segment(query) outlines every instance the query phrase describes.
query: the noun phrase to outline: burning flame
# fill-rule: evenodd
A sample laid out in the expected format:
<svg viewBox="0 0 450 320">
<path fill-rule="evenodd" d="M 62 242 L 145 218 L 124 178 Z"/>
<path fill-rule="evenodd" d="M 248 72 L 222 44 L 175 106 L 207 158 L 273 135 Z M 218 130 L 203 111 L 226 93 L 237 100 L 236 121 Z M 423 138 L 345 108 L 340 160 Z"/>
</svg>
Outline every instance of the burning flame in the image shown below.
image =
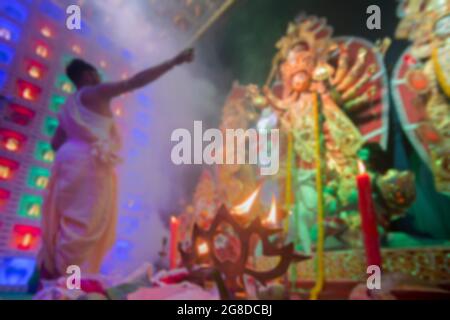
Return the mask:
<svg viewBox="0 0 450 320">
<path fill-rule="evenodd" d="M 269 214 L 266 220 L 265 221 L 266 224 L 272 225 L 276 225 L 277 223 L 277 205 L 275 196 L 272 197 L 271 208 Z"/>
<path fill-rule="evenodd" d="M 256 199 L 259 194 L 261 187 L 259 187 L 249 196 L 250 197 L 241 204 L 236 206 L 232 209 L 232 211 L 234 214 L 243 215 L 249 213 Z"/>
<path fill-rule="evenodd" d="M 197 250 L 198 248 L 198 254 L 203 256 L 204 255 L 208 254 L 209 252 L 209 247 L 207 243 L 205 242 L 201 242 L 203 243 L 199 244 Z"/>
<path fill-rule="evenodd" d="M 362 161 L 358 161 L 358 165 L 359 173 L 362 174 L 366 173 L 366 169 L 364 163 Z"/>
</svg>

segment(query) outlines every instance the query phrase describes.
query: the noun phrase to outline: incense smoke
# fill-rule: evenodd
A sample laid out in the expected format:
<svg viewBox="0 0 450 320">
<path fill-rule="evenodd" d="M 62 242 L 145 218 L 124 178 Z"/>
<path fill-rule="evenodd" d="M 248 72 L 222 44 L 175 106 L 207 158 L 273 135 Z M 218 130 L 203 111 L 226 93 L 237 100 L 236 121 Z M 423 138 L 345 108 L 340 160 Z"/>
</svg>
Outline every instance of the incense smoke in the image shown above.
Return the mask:
<svg viewBox="0 0 450 320">
<path fill-rule="evenodd" d="M 201 64 L 197 51 L 197 60 L 191 65 L 178 67 L 153 84 L 133 94 L 138 99 L 144 95 L 149 97 L 149 102 L 144 106 L 127 105 L 124 110 L 123 125 L 125 163 L 119 168 L 120 190 L 119 204 L 120 213 L 118 240 L 127 240 L 133 245 L 132 256 L 118 257 L 112 252 L 106 264 L 105 273 L 125 274 L 147 261 L 155 261 L 161 248 L 161 239 L 167 235 L 167 223 L 170 215 L 180 208 L 180 199 L 190 197 L 188 191 L 194 185 L 196 175 L 200 168 L 189 166 L 174 167 L 170 159 L 170 152 L 172 145 L 170 138 L 172 131 L 178 128 L 191 128 L 195 120 L 203 120 L 205 124 L 219 121 L 222 102 L 214 85 L 201 78 L 200 74 L 224 72 Z M 159 35 L 173 29 L 167 27 L 158 15 L 147 11 L 149 6 L 142 1 L 96 0 L 90 2 L 106 17 L 113 22 L 113 30 L 110 23 L 105 31 L 120 47 L 128 49 L 133 55 L 133 67 L 135 71 L 154 65 L 174 56 L 183 49 L 183 44 L 187 42 L 180 33 L 168 34 L 164 41 L 160 40 Z M 209 55 L 208 60 L 214 60 L 212 51 L 202 47 L 203 52 Z M 129 219 L 134 219 L 134 224 Z"/>
</svg>

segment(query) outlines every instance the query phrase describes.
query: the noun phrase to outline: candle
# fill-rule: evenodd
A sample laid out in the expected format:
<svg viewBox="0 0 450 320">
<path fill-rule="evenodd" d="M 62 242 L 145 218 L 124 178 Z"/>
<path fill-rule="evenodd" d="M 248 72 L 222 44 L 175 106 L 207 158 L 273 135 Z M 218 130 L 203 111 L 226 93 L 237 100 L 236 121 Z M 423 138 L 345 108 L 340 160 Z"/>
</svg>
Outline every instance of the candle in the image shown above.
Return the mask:
<svg viewBox="0 0 450 320">
<path fill-rule="evenodd" d="M 178 248 L 178 236 L 180 224 L 180 220 L 173 216 L 171 217 L 170 226 L 170 250 L 169 254 L 170 264 L 170 269 L 172 269 L 176 268 L 177 264 Z"/>
<path fill-rule="evenodd" d="M 382 263 L 381 258 L 379 238 L 377 227 L 377 222 L 372 195 L 371 184 L 371 179 L 369 175 L 365 170 L 363 163 L 358 162 L 360 173 L 357 177 L 357 181 L 359 204 L 359 209 L 361 216 L 361 220 L 364 244 L 366 253 L 367 266 L 376 265 L 381 268 Z"/>
</svg>

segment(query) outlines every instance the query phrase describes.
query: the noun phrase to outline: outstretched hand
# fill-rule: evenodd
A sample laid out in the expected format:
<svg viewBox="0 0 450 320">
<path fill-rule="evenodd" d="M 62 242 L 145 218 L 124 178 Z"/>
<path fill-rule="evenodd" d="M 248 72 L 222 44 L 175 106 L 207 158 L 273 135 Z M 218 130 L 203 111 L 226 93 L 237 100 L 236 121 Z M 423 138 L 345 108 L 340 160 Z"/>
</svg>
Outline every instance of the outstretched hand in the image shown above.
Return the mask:
<svg viewBox="0 0 450 320">
<path fill-rule="evenodd" d="M 175 65 L 177 65 L 185 63 L 189 63 L 193 61 L 194 59 L 194 49 L 190 48 L 183 51 L 173 59 Z"/>
</svg>

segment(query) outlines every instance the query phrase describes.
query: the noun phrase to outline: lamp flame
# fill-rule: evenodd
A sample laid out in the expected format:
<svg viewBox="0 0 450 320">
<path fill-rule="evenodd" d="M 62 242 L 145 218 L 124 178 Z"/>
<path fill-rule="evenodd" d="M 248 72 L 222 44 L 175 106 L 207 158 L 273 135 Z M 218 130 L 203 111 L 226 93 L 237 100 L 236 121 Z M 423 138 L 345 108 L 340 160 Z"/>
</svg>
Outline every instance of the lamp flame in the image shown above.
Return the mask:
<svg viewBox="0 0 450 320">
<path fill-rule="evenodd" d="M 245 200 L 242 204 L 235 206 L 232 210 L 233 213 L 239 215 L 243 215 L 249 213 L 256 199 L 259 194 L 261 187 L 258 187 L 249 197 L 249 198 Z"/>
<path fill-rule="evenodd" d="M 358 165 L 359 173 L 362 174 L 366 173 L 366 168 L 363 162 L 362 161 L 358 161 Z"/>
<path fill-rule="evenodd" d="M 276 225 L 277 223 L 277 205 L 275 196 L 272 197 L 271 208 L 269 214 L 266 220 L 265 221 L 266 224 L 271 225 Z"/>
<path fill-rule="evenodd" d="M 207 243 L 205 242 L 201 242 L 203 243 L 199 244 L 197 250 L 198 248 L 198 254 L 202 256 L 208 254 L 209 252 L 209 247 Z"/>
</svg>

